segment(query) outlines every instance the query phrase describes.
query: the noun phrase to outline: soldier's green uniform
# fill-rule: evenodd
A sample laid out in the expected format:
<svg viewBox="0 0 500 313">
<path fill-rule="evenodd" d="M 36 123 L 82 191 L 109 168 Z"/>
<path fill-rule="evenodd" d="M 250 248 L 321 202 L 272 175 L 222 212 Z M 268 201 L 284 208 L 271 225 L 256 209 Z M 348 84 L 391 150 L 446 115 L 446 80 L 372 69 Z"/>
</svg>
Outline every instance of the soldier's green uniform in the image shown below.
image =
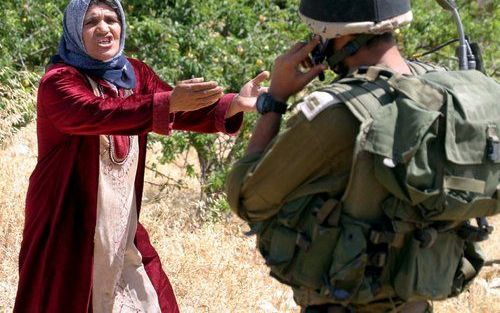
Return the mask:
<svg viewBox="0 0 500 313">
<path fill-rule="evenodd" d="M 324 99 L 325 94 L 316 92 L 307 97 L 309 102 L 326 101 L 323 105 L 308 107 L 306 101 L 297 106 L 297 113 L 287 120 L 286 128 L 277 136 L 264 153 L 247 155 L 234 164 L 226 183 L 229 205 L 237 212 L 246 217 L 247 221 L 254 222 L 265 220 L 275 215 L 282 204 L 305 193 L 314 193 L 315 185 L 307 184 L 327 175 L 332 177 L 327 183 L 334 180 L 334 185 L 329 187 L 330 193 L 337 196 L 345 190 L 352 163 L 352 157 L 355 140 L 359 130 L 359 122 L 345 105 L 337 98 L 333 96 L 329 99 Z M 444 70 L 440 67 L 415 61 L 408 63 L 413 75 L 418 75 L 431 71 Z M 318 187 L 318 192 L 323 192 L 325 188 L 322 184 Z M 307 190 L 297 188 L 304 185 L 309 186 Z M 310 121 L 304 114 L 304 110 L 311 117 Z"/>
<path fill-rule="evenodd" d="M 338 102 L 326 108 L 311 121 L 306 118 L 303 113 L 299 112 L 289 119 L 285 129 L 274 141 L 265 154 L 247 155 L 235 164 L 227 182 L 229 203 L 232 208 L 237 208 L 243 215 L 247 215 L 248 221 L 262 221 L 276 214 L 279 206 L 298 192 L 297 188 L 307 182 L 326 175 L 331 175 L 338 177 L 337 186 L 338 193 L 344 190 L 352 161 L 352 153 L 356 136 L 359 128 L 359 123 L 346 107 L 342 103 Z"/>
<path fill-rule="evenodd" d="M 269 143 L 277 115 L 263 116 L 256 141 L 250 142 L 264 152 L 249 154 L 235 164 L 227 180 L 227 196 L 232 210 L 249 223 L 257 238 L 257 246 L 275 278 L 293 288 L 295 301 L 308 312 L 387 312 L 420 313 L 432 311 L 425 301 L 445 299 L 460 294 L 478 273 L 485 261 L 476 242 L 486 239 L 491 230 L 483 217 L 500 213 L 500 110 L 497 103 L 500 89 L 495 81 L 476 71 L 454 72 L 418 62 L 407 62 L 412 75 L 401 75 L 392 68 L 380 66 L 360 66 L 342 79 L 305 97 L 280 133 Z M 409 1 L 364 0 L 356 3 L 344 0 L 301 0 L 300 15 L 315 32 L 327 38 L 342 37 L 350 41 L 326 58 L 331 68 L 346 75 L 347 65 L 338 62 L 353 55 L 377 33 L 386 33 L 411 20 Z M 270 94 L 260 97 L 260 113 L 283 113 L 280 103 Z M 281 97 L 293 81 L 281 67 Z M 398 53 L 389 61 L 397 69 L 404 61 Z M 377 60 L 355 59 L 371 64 L 381 61 Z M 298 60 L 291 51 L 286 60 Z M 469 224 L 471 218 L 476 218 L 478 227 Z M 381 45 L 385 54 L 389 45 Z"/>
<path fill-rule="evenodd" d="M 327 193 L 329 197 L 340 198 L 346 190 L 351 170 L 356 139 L 360 129 L 360 123 L 343 102 L 333 95 L 318 91 L 310 94 L 296 107 L 296 111 L 287 121 L 286 126 L 263 153 L 247 155 L 235 163 L 227 180 L 227 193 L 230 206 L 238 215 L 253 225 L 260 225 L 259 223 L 275 216 L 284 204 L 307 195 Z M 356 305 L 356 312 L 387 312 L 395 308 L 401 309 L 404 303 L 393 293 L 391 299 L 382 298 L 368 305 Z M 372 188 L 357 196 L 365 202 L 364 206 L 370 206 L 371 202 L 378 205 L 379 198 L 387 196 L 387 192 L 373 179 L 372 169 L 366 169 L 366 175 Z M 312 304 L 324 303 L 315 294 L 299 288 L 294 288 L 294 297 L 299 304 L 305 306 Z M 416 62 L 409 62 L 410 69 L 414 75 L 443 69 L 433 65 Z M 376 222 L 382 217 L 379 209 L 363 212 L 357 217 L 367 222 Z M 416 303 L 417 312 L 423 312 L 421 303 Z M 414 312 L 409 309 L 403 312 Z"/>
</svg>

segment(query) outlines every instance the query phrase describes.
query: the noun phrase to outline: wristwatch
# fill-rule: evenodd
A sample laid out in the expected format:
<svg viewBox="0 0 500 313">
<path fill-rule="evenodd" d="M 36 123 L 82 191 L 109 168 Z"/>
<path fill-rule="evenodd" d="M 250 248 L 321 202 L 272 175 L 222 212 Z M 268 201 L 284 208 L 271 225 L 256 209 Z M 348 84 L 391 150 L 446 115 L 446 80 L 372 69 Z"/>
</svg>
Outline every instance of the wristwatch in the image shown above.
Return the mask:
<svg viewBox="0 0 500 313">
<path fill-rule="evenodd" d="M 273 112 L 281 114 L 285 114 L 287 107 L 287 103 L 278 101 L 273 98 L 271 94 L 267 93 L 263 93 L 258 96 L 256 103 L 256 107 L 257 111 L 261 114 L 265 114 L 269 112 Z"/>
</svg>

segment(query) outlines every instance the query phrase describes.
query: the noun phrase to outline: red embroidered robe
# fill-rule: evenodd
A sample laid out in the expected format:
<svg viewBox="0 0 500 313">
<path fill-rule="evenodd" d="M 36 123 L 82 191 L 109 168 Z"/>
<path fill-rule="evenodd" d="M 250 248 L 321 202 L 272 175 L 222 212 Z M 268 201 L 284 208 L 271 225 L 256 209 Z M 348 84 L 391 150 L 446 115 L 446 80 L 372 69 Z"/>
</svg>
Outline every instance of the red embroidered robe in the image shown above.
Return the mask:
<svg viewBox="0 0 500 313">
<path fill-rule="evenodd" d="M 38 163 L 31 176 L 26 200 L 25 223 L 19 261 L 20 277 L 14 312 L 73 312 L 92 312 L 92 270 L 99 170 L 99 135 L 139 135 L 139 161 L 135 184 L 137 210 L 140 211 L 144 177 L 147 133 L 152 131 L 166 136 L 174 129 L 209 133 L 222 132 L 232 134 L 237 132 L 242 122 L 242 113 L 226 120 L 225 116 L 234 95 L 227 95 L 214 105 L 192 112 L 169 113 L 169 98 L 172 88 L 161 80 L 148 66 L 138 60 L 130 59 L 138 81 L 132 95 L 124 100 L 104 81 L 94 78 L 99 84 L 105 97 L 101 98 L 95 96 L 86 77 L 72 67 L 62 64 L 53 65 L 41 80 L 38 92 L 37 109 Z M 146 271 L 157 293 L 162 312 L 179 312 L 170 282 L 162 269 L 158 255 L 151 244 L 146 229 L 139 223 L 134 242 L 142 256 Z"/>
</svg>

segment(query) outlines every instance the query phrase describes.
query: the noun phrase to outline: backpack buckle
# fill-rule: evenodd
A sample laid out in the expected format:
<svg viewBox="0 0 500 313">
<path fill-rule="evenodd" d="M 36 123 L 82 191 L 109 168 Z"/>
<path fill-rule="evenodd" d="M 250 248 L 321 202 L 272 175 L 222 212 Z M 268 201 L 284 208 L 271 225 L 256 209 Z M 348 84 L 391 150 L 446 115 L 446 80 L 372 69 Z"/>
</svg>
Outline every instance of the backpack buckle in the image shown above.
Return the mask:
<svg viewBox="0 0 500 313">
<path fill-rule="evenodd" d="M 417 230 L 414 235 L 415 239 L 416 239 L 421 242 L 420 243 L 420 247 L 424 249 L 432 247 L 436 240 L 438 235 L 438 233 L 436 229 L 431 227 L 428 227 L 428 228 Z"/>
<path fill-rule="evenodd" d="M 480 230 L 488 234 L 489 235 L 493 232 L 494 228 L 493 226 L 490 226 L 486 218 L 484 217 L 478 217 L 480 218 L 476 218 L 477 223 Z"/>
<path fill-rule="evenodd" d="M 486 152 L 489 160 L 493 161 L 494 162 L 500 161 L 500 138 L 499 138 L 496 125 L 489 125 L 487 128 L 487 143 Z"/>
<path fill-rule="evenodd" d="M 322 225 L 326 222 L 328 226 L 337 226 L 340 218 L 340 210 L 336 207 L 339 205 L 339 201 L 335 199 L 331 198 L 326 201 L 323 204 L 316 214 L 316 218 L 318 225 Z"/>
<path fill-rule="evenodd" d="M 324 274 L 322 277 L 323 284 L 327 287 L 324 291 L 324 295 L 326 296 L 334 299 L 341 302 L 346 301 L 351 295 L 348 291 L 343 289 L 334 287 L 330 281 L 328 274 Z"/>
<path fill-rule="evenodd" d="M 305 251 L 308 251 L 310 247 L 311 243 L 311 241 L 305 234 L 298 232 L 300 233 L 297 233 L 296 241 L 296 245 L 300 248 Z"/>
<path fill-rule="evenodd" d="M 371 230 L 369 236 L 370 242 L 376 245 L 381 244 L 387 244 L 396 248 L 399 248 L 403 246 L 404 242 L 404 234 L 400 233 L 396 233 L 387 231 L 379 231 Z"/>
<path fill-rule="evenodd" d="M 380 76 L 385 77 L 385 79 L 389 79 L 389 81 L 392 77 L 393 79 L 394 73 L 386 69 L 380 67 L 374 66 L 360 66 L 356 71 L 354 74 L 354 77 L 362 77 L 368 81 L 373 82 Z"/>
<path fill-rule="evenodd" d="M 494 228 L 488 224 L 487 219 L 483 217 L 477 219 L 476 217 L 477 227 L 472 225 L 468 222 L 464 223 L 461 227 L 458 228 L 457 232 L 458 236 L 467 241 L 474 242 L 480 242 L 488 239 L 490 234 L 493 232 Z"/>
<path fill-rule="evenodd" d="M 369 264 L 372 266 L 381 268 L 385 266 L 387 261 L 387 254 L 383 252 L 377 252 L 370 256 L 369 260 Z"/>
</svg>

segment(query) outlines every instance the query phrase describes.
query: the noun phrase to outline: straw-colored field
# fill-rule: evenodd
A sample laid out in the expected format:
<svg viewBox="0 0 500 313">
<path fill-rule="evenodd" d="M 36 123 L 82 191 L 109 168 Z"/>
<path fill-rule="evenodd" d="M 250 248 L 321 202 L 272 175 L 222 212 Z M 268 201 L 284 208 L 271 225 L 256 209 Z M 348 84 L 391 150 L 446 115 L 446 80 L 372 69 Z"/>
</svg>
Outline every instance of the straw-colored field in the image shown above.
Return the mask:
<svg viewBox="0 0 500 313">
<path fill-rule="evenodd" d="M 161 172 L 177 179 L 183 179 L 185 187 L 180 190 L 173 188 L 166 188 L 161 191 L 158 186 L 165 182 L 165 178 L 148 173 L 143 210 L 141 220 L 149 231 L 152 239 L 163 261 L 164 267 L 172 282 L 182 312 L 298 312 L 289 290 L 272 279 L 268 277 L 267 270 L 254 247 L 254 238 L 246 238 L 242 233 L 247 227 L 233 217 L 217 224 L 204 222 L 203 203 L 199 201 L 199 186 L 195 180 L 183 176 L 179 166 L 171 165 L 160 169 Z M 11 312 L 16 292 L 17 278 L 17 256 L 20 244 L 23 224 L 23 204 L 28 179 L 36 160 L 36 142 L 34 133 L 35 125 L 30 125 L 13 138 L 12 143 L 0 149 L 0 221 L 0 312 Z M 435 311 L 439 313 L 450 312 L 500 312 L 500 266 L 492 266 L 485 269 L 467 293 L 458 298 L 435 304 Z M 500 231 L 496 231 L 484 247 L 489 258 L 500 259 Z M 491 220 L 500 228 L 500 217 Z"/>
</svg>

